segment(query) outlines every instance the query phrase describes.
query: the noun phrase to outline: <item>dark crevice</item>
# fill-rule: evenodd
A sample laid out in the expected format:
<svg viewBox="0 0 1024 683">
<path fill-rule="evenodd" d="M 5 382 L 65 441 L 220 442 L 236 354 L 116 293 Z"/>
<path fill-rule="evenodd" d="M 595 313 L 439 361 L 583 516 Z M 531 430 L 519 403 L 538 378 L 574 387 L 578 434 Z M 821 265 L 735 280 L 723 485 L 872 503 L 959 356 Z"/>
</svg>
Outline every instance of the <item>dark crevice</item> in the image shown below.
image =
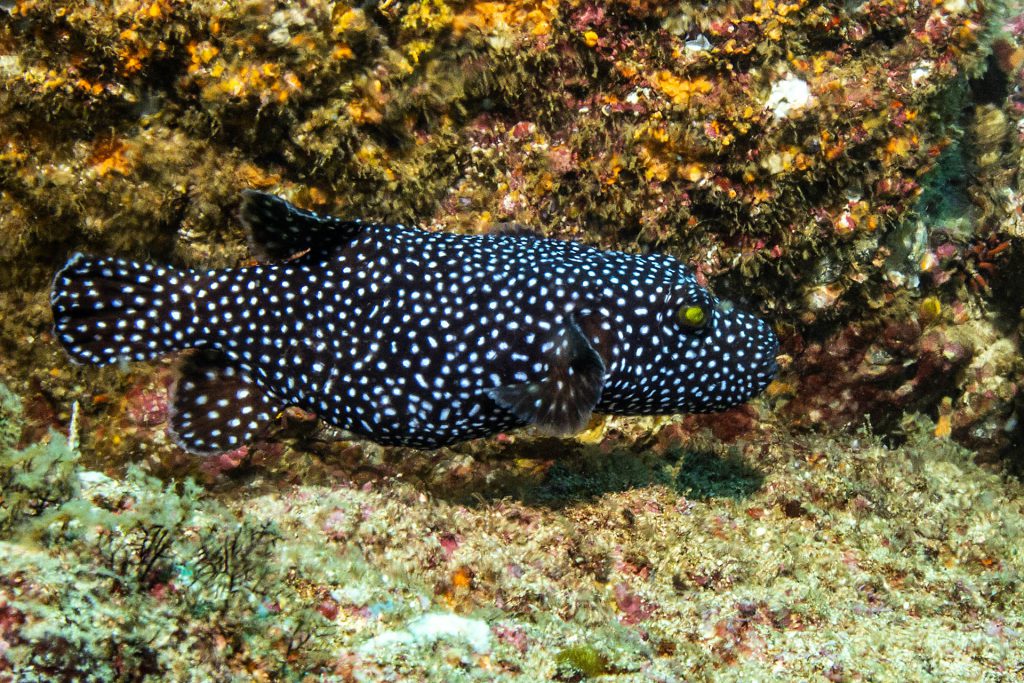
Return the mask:
<svg viewBox="0 0 1024 683">
<path fill-rule="evenodd" d="M 998 63 L 995 55 L 989 55 L 986 62 L 984 71 L 978 76 L 969 80 L 968 84 L 970 89 L 972 104 L 977 105 L 989 104 L 999 106 L 1005 102 L 1010 92 L 1010 82 L 1008 76 Z"/>
</svg>

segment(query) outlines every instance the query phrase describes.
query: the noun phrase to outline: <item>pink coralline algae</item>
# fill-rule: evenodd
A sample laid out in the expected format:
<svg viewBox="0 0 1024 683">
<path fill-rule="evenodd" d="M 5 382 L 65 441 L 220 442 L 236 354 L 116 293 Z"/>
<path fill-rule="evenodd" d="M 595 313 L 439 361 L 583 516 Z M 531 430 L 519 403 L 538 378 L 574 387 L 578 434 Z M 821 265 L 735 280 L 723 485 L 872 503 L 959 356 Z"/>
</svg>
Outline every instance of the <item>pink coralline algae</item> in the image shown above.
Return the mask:
<svg viewBox="0 0 1024 683">
<path fill-rule="evenodd" d="M 657 606 L 640 597 L 625 583 L 620 582 L 614 585 L 612 589 L 614 601 L 621 614 L 620 619 L 625 625 L 635 625 L 649 619 L 655 613 Z"/>
<path fill-rule="evenodd" d="M 154 427 L 166 422 L 168 418 L 168 401 L 167 390 L 163 387 L 155 388 L 135 387 L 126 394 L 127 407 L 126 412 L 126 418 L 134 425 L 142 427 Z"/>
<path fill-rule="evenodd" d="M 207 479 L 211 481 L 226 473 L 239 467 L 246 459 L 249 455 L 250 451 L 250 446 L 243 446 L 236 449 L 204 458 L 203 458 L 200 466 L 200 470 Z"/>
</svg>

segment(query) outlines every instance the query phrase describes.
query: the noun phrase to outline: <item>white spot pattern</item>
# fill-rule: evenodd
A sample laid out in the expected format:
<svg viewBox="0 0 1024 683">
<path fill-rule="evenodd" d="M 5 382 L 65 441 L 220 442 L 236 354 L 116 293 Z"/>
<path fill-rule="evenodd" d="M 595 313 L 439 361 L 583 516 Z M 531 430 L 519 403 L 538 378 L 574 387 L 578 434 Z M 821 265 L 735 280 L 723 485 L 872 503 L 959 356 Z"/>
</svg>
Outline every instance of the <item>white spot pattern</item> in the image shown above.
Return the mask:
<svg viewBox="0 0 1024 683">
<path fill-rule="evenodd" d="M 524 422 L 487 395 L 499 386 L 538 382 L 548 375 L 551 352 L 569 321 L 575 322 L 602 356 L 606 370 L 596 413 L 653 414 L 718 410 L 740 403 L 764 389 L 775 373 L 776 340 L 766 322 L 742 312 L 724 311 L 684 265 L 671 257 L 634 255 L 524 235 L 461 236 L 401 226 L 359 224 L 359 230 L 343 242 L 286 262 L 246 268 L 206 271 L 181 271 L 109 258 L 90 260 L 76 254 L 56 276 L 51 299 L 58 338 L 76 360 L 100 365 L 120 359 L 141 360 L 187 348 L 217 349 L 276 404 L 302 406 L 334 425 L 382 443 L 432 448 L 521 426 Z M 701 330 L 686 329 L 676 316 L 681 307 L 700 305 L 709 317 Z M 218 428 L 228 434 L 235 418 L 247 423 L 240 411 L 227 410 Z M 135 335 L 122 332 L 126 319 Z"/>
</svg>

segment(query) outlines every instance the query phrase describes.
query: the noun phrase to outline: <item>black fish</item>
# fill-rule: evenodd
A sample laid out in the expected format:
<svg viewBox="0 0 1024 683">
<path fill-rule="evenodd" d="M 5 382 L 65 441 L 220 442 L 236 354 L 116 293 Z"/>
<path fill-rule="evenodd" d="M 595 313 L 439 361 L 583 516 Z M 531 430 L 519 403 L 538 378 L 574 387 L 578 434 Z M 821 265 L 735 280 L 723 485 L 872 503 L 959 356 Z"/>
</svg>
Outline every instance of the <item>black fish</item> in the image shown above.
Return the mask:
<svg viewBox="0 0 1024 683">
<path fill-rule="evenodd" d="M 381 443 L 433 448 L 530 424 L 559 435 L 584 428 L 593 412 L 634 415 L 714 411 L 741 403 L 763 390 L 776 372 L 777 339 L 764 321 L 748 314 L 724 309 L 683 264 L 668 256 L 627 254 L 522 234 L 454 235 L 403 226 L 347 221 L 301 210 L 272 195 L 245 190 L 241 211 L 255 254 L 276 264 L 199 272 L 75 254 L 54 277 L 51 298 L 56 337 L 75 361 L 98 365 L 124 360 L 143 360 L 195 348 L 184 364 L 172 398 L 171 430 L 178 444 L 191 452 L 210 453 L 233 449 L 254 440 L 285 406 L 295 405 L 316 413 L 328 423 Z"/>
</svg>

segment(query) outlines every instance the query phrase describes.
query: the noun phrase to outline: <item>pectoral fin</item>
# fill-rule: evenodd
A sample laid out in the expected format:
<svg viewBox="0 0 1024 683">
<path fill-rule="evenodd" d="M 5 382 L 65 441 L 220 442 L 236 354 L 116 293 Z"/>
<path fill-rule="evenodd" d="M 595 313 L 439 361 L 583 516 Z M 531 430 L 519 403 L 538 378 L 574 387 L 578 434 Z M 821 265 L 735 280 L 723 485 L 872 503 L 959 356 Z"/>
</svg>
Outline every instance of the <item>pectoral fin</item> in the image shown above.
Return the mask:
<svg viewBox="0 0 1024 683">
<path fill-rule="evenodd" d="M 556 435 L 565 435 L 577 432 L 586 426 L 600 398 L 604 382 L 605 366 L 601 356 L 584 336 L 575 322 L 570 319 L 557 336 L 548 361 L 549 375 L 540 381 L 502 387 L 489 391 L 491 398 L 520 418 L 535 425 L 543 431 Z"/>
<path fill-rule="evenodd" d="M 233 450 L 251 442 L 272 425 L 274 416 L 285 407 L 257 386 L 244 370 L 233 365 L 225 355 L 217 351 L 200 351 L 192 354 L 182 364 L 179 376 L 172 392 L 170 427 L 171 436 L 177 444 L 189 452 L 206 455 Z"/>
</svg>

